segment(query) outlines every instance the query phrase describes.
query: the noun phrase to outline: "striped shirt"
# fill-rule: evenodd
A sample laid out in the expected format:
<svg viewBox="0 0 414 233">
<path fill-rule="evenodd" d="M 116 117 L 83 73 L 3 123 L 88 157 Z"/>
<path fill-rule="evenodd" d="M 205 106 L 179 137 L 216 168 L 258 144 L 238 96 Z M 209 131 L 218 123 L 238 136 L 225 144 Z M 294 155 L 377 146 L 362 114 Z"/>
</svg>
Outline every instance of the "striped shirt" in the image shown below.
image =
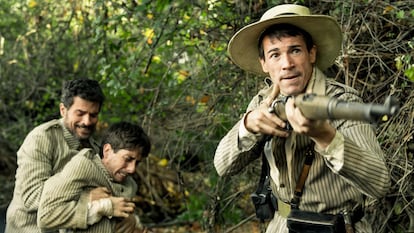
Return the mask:
<svg viewBox="0 0 414 233">
<path fill-rule="evenodd" d="M 383 153 L 377 140 L 373 127 L 365 122 L 345 120 L 334 120 L 330 122 L 337 130 L 334 141 L 324 150 L 315 148 L 315 157 L 304 186 L 299 208 L 308 211 L 336 214 L 345 209 L 349 209 L 363 202 L 364 195 L 374 198 L 384 197 L 390 186 L 390 176 L 385 162 Z M 272 191 L 279 200 L 288 202 L 292 199 L 294 190 L 304 162 L 304 155 L 311 142 L 310 137 L 293 133 L 286 139 L 275 137 L 265 145 L 264 150 L 270 167 Z M 219 175 L 234 175 L 246 166 L 259 157 L 263 149 L 256 146 L 262 135 L 253 135 L 245 139 L 240 137 L 240 130 L 243 118 L 230 130 L 220 142 L 215 152 L 214 165 Z M 342 84 L 326 78 L 322 72 L 315 68 L 307 90 L 314 93 L 334 97 L 340 100 L 355 102 L 362 102 L 355 90 Z M 278 233 L 287 232 L 286 219 L 276 213 L 274 218 L 269 224 L 267 232 Z M 246 112 L 258 107 L 271 91 L 272 86 L 268 86 L 260 91 L 251 101 Z M 365 230 L 359 230 L 361 226 L 356 226 L 356 232 L 368 232 Z"/>
<path fill-rule="evenodd" d="M 17 159 L 18 167 L 16 171 L 16 178 L 14 191 L 12 200 L 7 210 L 6 225 L 5 233 L 34 233 L 41 232 L 37 225 L 37 210 L 44 183 L 50 177 L 60 171 L 63 167 L 73 156 L 79 152 L 80 146 L 80 142 L 63 126 L 63 119 L 55 119 L 40 125 L 33 129 L 27 136 L 17 153 Z M 90 142 L 93 148 L 98 152 L 98 146 L 96 142 L 92 140 Z"/>
<path fill-rule="evenodd" d="M 114 182 L 112 177 L 103 164 L 101 158 L 90 149 L 83 149 L 65 165 L 62 171 L 48 179 L 45 183 L 39 206 L 38 215 L 38 223 L 41 228 L 49 229 L 69 228 L 74 230 L 69 232 L 108 233 L 115 232 L 115 225 L 121 219 L 104 217 L 98 222 L 92 225 L 87 225 L 87 220 L 89 196 L 89 190 L 98 187 L 107 187 L 113 196 L 132 197 L 136 194 L 137 186 L 132 177 L 128 176 L 123 183 L 118 183 Z"/>
</svg>

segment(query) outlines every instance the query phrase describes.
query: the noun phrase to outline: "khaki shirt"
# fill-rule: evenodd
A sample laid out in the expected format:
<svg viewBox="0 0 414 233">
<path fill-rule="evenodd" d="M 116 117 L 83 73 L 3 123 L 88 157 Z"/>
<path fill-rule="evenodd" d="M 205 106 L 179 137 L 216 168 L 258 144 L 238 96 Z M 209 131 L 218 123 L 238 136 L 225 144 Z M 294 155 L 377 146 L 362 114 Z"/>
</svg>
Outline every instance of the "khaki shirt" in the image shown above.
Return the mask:
<svg viewBox="0 0 414 233">
<path fill-rule="evenodd" d="M 6 225 L 5 233 L 36 233 L 41 232 L 36 223 L 38 206 L 44 183 L 48 179 L 53 175 L 60 171 L 63 167 L 73 156 L 79 152 L 80 146 L 79 142 L 63 125 L 63 119 L 55 119 L 40 125 L 33 129 L 27 136 L 17 153 L 17 159 L 18 167 L 16 171 L 16 176 L 15 187 L 12 200 L 7 210 Z M 97 153 L 99 151 L 97 142 L 92 139 L 89 142 Z"/>
</svg>

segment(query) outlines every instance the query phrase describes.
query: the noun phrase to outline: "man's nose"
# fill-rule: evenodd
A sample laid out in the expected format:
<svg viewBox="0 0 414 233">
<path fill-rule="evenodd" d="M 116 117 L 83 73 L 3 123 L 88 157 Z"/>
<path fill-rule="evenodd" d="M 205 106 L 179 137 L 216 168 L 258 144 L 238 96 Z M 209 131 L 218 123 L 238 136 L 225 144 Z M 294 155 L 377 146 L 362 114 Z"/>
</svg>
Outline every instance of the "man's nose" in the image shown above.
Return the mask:
<svg viewBox="0 0 414 233">
<path fill-rule="evenodd" d="M 289 54 L 284 54 L 282 55 L 281 56 L 281 60 L 282 68 L 284 69 L 288 69 L 294 66 L 293 60 Z"/>
<path fill-rule="evenodd" d="M 129 162 L 126 168 L 126 171 L 131 174 L 133 174 L 136 170 L 135 171 L 136 167 L 136 164 L 133 162 L 130 163 Z"/>
<path fill-rule="evenodd" d="M 84 115 L 82 119 L 82 123 L 87 126 L 91 125 L 92 123 L 92 117 L 90 115 L 86 114 L 87 115 Z"/>
</svg>

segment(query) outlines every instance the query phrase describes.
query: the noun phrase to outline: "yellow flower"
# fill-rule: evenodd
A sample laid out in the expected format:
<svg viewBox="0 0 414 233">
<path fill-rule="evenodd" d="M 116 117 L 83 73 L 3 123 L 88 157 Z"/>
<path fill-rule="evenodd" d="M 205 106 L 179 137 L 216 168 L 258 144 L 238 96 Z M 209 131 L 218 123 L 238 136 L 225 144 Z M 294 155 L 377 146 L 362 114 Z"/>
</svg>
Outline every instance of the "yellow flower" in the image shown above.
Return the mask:
<svg viewBox="0 0 414 233">
<path fill-rule="evenodd" d="M 38 5 L 36 1 L 34 0 L 29 0 L 28 2 L 28 6 L 29 8 L 33 8 L 37 6 Z"/>
<path fill-rule="evenodd" d="M 166 167 L 168 164 L 168 160 L 164 158 L 158 161 L 158 165 L 162 167 Z"/>
<path fill-rule="evenodd" d="M 146 28 L 144 32 L 143 31 L 143 35 L 147 38 L 147 42 L 148 44 L 152 44 L 152 39 L 154 35 L 154 30 L 150 28 Z"/>
</svg>

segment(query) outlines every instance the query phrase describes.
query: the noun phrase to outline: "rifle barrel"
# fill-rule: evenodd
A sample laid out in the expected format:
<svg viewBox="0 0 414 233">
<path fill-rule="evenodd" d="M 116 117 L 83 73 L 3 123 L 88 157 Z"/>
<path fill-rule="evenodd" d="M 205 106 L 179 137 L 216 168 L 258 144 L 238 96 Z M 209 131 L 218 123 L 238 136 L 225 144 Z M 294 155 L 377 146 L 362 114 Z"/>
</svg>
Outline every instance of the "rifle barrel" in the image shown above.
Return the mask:
<svg viewBox="0 0 414 233">
<path fill-rule="evenodd" d="M 301 94 L 295 97 L 294 98 L 295 104 L 301 111 L 304 116 L 312 120 L 323 119 L 336 119 L 357 120 L 371 122 L 386 121 L 399 110 L 398 102 L 393 96 L 388 96 L 383 105 L 371 103 L 350 102 L 339 100 L 333 97 L 324 96 L 306 93 L 308 94 Z M 284 104 L 277 103 L 277 104 L 272 105 L 273 110 L 281 119 L 286 120 L 285 108 Z"/>
</svg>

